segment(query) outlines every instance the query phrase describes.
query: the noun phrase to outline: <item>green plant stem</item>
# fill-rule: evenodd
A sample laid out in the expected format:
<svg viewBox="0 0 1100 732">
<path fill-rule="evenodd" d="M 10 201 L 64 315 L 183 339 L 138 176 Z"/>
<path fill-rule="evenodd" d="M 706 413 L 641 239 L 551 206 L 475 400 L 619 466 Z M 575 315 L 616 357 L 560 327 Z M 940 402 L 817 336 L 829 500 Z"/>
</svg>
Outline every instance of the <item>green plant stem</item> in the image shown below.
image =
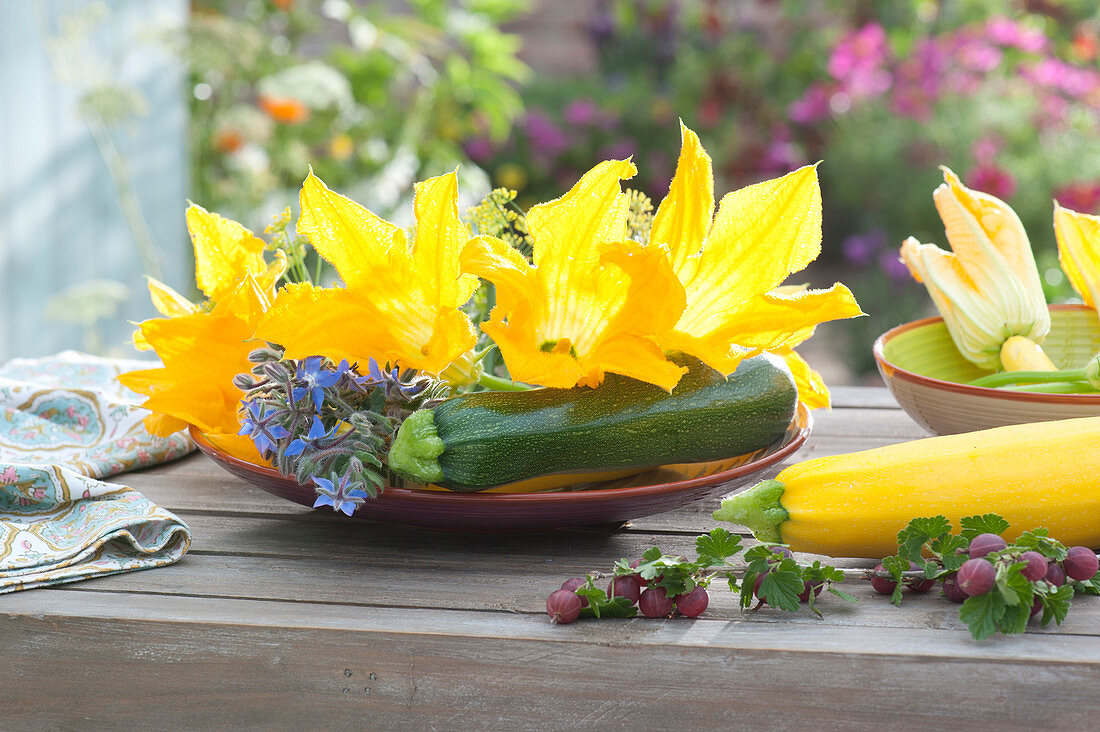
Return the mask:
<svg viewBox="0 0 1100 732">
<path fill-rule="evenodd" d="M 1082 381 L 1060 381 L 1051 383 L 1037 384 L 1022 384 L 999 387 L 1007 391 L 1058 394 L 1093 393 L 1096 391 L 1088 382 Z"/>
<path fill-rule="evenodd" d="M 1060 371 L 1011 371 L 1001 372 L 981 377 L 968 383 L 967 385 L 994 388 L 1007 386 L 1013 384 L 1037 384 L 1061 382 L 1076 382 L 1086 380 L 1085 369 L 1069 369 Z"/>
<path fill-rule="evenodd" d="M 491 390 L 500 391 L 524 391 L 532 388 L 527 385 L 519 383 L 493 375 L 486 372 L 483 372 L 478 381 L 479 385 Z"/>
</svg>

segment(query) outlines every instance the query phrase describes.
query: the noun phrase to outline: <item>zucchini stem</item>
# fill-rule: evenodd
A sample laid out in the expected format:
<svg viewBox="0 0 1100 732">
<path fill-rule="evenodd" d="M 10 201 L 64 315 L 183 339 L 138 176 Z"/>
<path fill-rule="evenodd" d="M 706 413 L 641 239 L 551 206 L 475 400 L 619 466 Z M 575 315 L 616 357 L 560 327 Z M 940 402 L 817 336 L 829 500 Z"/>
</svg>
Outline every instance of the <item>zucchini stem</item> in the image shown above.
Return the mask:
<svg viewBox="0 0 1100 732">
<path fill-rule="evenodd" d="M 1043 384 L 1065 382 L 1078 382 L 1087 380 L 1085 369 L 1069 369 L 1058 371 L 1008 371 L 987 375 L 971 381 L 967 385 L 994 388 L 1012 385 Z"/>
</svg>

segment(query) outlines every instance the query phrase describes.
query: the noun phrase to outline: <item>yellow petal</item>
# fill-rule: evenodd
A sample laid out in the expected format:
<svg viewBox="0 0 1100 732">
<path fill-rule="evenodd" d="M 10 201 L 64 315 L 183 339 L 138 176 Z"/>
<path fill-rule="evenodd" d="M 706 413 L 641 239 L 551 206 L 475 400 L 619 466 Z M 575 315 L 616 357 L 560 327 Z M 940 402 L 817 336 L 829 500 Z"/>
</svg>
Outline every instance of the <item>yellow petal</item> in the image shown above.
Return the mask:
<svg viewBox="0 0 1100 732">
<path fill-rule="evenodd" d="M 417 272 L 422 274 L 420 281 L 429 292 L 434 294 L 434 302 L 439 306 L 458 307 L 467 301 L 479 284 L 475 276 L 461 274 L 459 267 L 459 254 L 471 236 L 469 230 L 459 217 L 457 205 L 457 174 L 452 173 L 417 183 L 414 206 L 417 225 L 412 261 Z"/>
<path fill-rule="evenodd" d="M 820 374 L 810 367 L 808 363 L 796 352 L 791 348 L 785 347 L 771 351 L 776 355 L 782 357 L 792 373 L 797 387 L 799 400 L 804 403 L 811 409 L 830 406 L 830 394 Z"/>
<path fill-rule="evenodd" d="M 450 174 L 419 183 L 416 196 L 417 234 L 410 251 L 403 231 L 354 202 L 330 190 L 310 172 L 301 192 L 302 212 L 298 225 L 321 255 L 335 266 L 347 285 L 340 295 L 309 295 L 317 301 L 308 308 L 314 319 L 307 327 L 320 329 L 319 323 L 330 323 L 333 329 L 327 334 L 309 333 L 301 327 L 274 325 L 274 313 L 264 320 L 264 335 L 288 348 L 288 354 L 317 355 L 354 360 L 373 358 L 436 374 L 475 345 L 476 337 L 468 319 L 460 318 L 458 308 L 476 288 L 477 278 L 459 273 L 458 254 L 470 235 L 458 217 L 456 175 Z M 348 330 L 339 328 L 340 319 L 357 314 L 357 321 L 366 319 L 369 312 L 372 323 L 357 322 Z M 327 303 L 336 308 L 327 314 L 316 303 Z M 293 307 L 307 307 L 304 293 Z"/>
<path fill-rule="evenodd" d="M 709 336 L 720 341 L 732 342 L 748 348 L 771 351 L 782 346 L 799 343 L 819 324 L 827 321 L 856 317 L 864 315 L 849 288 L 839 283 L 826 290 L 801 290 L 790 292 L 772 292 L 755 296 L 730 312 L 726 323 L 713 330 Z"/>
<path fill-rule="evenodd" d="M 511 378 L 516 381 L 556 388 L 569 388 L 577 385 L 583 374 L 582 370 L 576 359 L 566 351 L 544 351 L 531 347 L 531 340 L 515 329 L 495 319 L 482 323 L 481 327 L 497 346 L 507 366 Z"/>
<path fill-rule="evenodd" d="M 287 358 L 300 359 L 315 355 L 323 355 L 335 361 L 346 359 L 351 363 L 366 363 L 371 357 L 383 364 L 396 361 L 400 350 L 388 328 L 384 316 L 366 300 L 342 288 L 318 288 L 306 283 L 289 284 L 280 290 L 271 307 L 259 320 L 256 330 L 256 338 L 284 346 Z"/>
<path fill-rule="evenodd" d="M 1055 201 L 1054 226 L 1059 249 L 1059 260 L 1071 284 L 1088 306 L 1097 309 L 1100 304 L 1100 217 L 1080 213 L 1060 207 Z"/>
<path fill-rule="evenodd" d="M 273 296 L 279 279 L 285 274 L 288 268 L 288 261 L 285 252 L 281 250 L 275 250 L 273 261 L 266 266 L 266 269 L 258 273 L 254 273 L 258 286 L 268 292 Z"/>
<path fill-rule="evenodd" d="M 1014 333 L 1007 326 L 1003 311 L 987 299 L 984 292 L 978 289 L 956 255 L 929 244 L 922 244 L 910 236 L 901 246 L 901 258 L 915 278 L 924 284 L 938 311 L 943 318 L 954 343 L 964 357 L 982 368 L 994 370 L 1000 367 L 1000 349 L 1005 339 Z M 1036 324 L 1035 320 L 1015 326 L 1021 335 L 1031 331 Z"/>
<path fill-rule="evenodd" d="M 118 378 L 122 384 L 149 397 L 143 406 L 150 410 L 197 426 L 205 432 L 236 432 L 239 428 L 237 413 L 243 393 L 232 384 L 235 375 L 249 370 L 248 355 L 257 344 L 252 338 L 256 319 L 263 307 L 251 275 L 209 313 L 197 313 L 179 317 L 148 320 L 141 324 L 142 334 L 164 362 L 164 368 L 126 373 Z M 163 419 L 151 421 L 172 432 L 179 427 L 178 422 Z"/>
<path fill-rule="evenodd" d="M 297 225 L 297 230 L 308 237 L 312 246 L 325 260 L 332 264 L 347 285 L 369 287 L 377 282 L 377 278 L 385 275 L 385 269 L 378 266 L 386 262 L 389 252 L 394 248 L 404 251 L 406 247 L 405 233 L 398 227 L 380 218 L 362 206 L 331 190 L 311 171 L 304 182 L 300 194 L 301 213 Z"/>
<path fill-rule="evenodd" d="M 585 376 L 589 384 L 595 386 L 603 380 L 603 371 L 609 371 L 654 384 L 668 391 L 673 389 L 687 369 L 679 366 L 667 360 L 662 349 L 652 339 L 630 333 L 620 332 L 602 341 L 587 361 L 590 365 Z"/>
<path fill-rule="evenodd" d="M 948 240 L 967 281 L 997 313 L 1007 331 L 1001 340 L 1010 335 L 1022 335 L 1040 343 L 1050 328 L 1049 315 L 1029 240 L 1019 219 L 1011 207 L 995 197 L 966 188 L 954 173 L 944 167 L 945 183 L 934 191 L 934 200 L 944 224 Z"/>
<path fill-rule="evenodd" d="M 526 217 L 528 231 L 535 244 L 533 262 L 547 292 L 562 294 L 548 301 L 547 321 L 565 328 L 575 312 L 567 303 L 567 293 L 575 289 L 580 279 L 587 279 L 597 267 L 600 245 L 626 240 L 626 215 L 630 200 L 621 192 L 620 180 L 633 177 L 637 170 L 630 161 L 604 161 L 590 170 L 561 198 L 531 207 Z M 561 332 L 561 336 L 571 336 L 569 332 Z"/>
<path fill-rule="evenodd" d="M 676 328 L 697 337 L 709 333 L 726 319 L 730 307 L 776 287 L 792 272 L 801 270 L 820 253 L 821 225 L 821 201 L 815 166 L 806 166 L 781 178 L 767 181 L 728 194 L 723 198 L 705 247 L 697 259 L 688 259 L 677 273 L 687 290 L 687 309 Z"/>
<path fill-rule="evenodd" d="M 196 261 L 196 281 L 200 289 L 210 298 L 216 301 L 233 291 L 241 280 L 249 273 L 261 273 L 266 267 L 262 254 L 264 242 L 239 223 L 210 212 L 195 204 L 191 204 L 186 211 L 187 225 L 193 242 Z"/>
<path fill-rule="evenodd" d="M 271 463 L 261 456 L 251 438 L 233 433 L 208 432 L 203 435 L 212 445 L 229 455 L 256 465 L 267 466 Z"/>
<path fill-rule="evenodd" d="M 652 244 L 645 246 L 633 241 L 615 243 L 604 247 L 601 263 L 615 265 L 629 276 L 630 280 L 623 306 L 608 327 L 608 331 L 628 331 L 646 336 L 664 334 L 676 325 L 686 305 L 686 294 L 672 267 L 669 255 L 663 248 Z"/>
<path fill-rule="evenodd" d="M 175 317 L 190 314 L 198 311 L 199 307 L 169 286 L 152 277 L 146 277 L 152 303 L 157 311 L 166 317 Z"/>
<path fill-rule="evenodd" d="M 680 272 L 688 258 L 700 250 L 710 228 L 714 212 L 713 178 L 710 158 L 702 147 L 696 134 L 681 123 L 682 147 L 675 174 L 671 182 L 668 194 L 658 208 L 653 221 L 649 241 L 651 245 L 663 246 L 668 249 L 673 269 Z"/>
</svg>

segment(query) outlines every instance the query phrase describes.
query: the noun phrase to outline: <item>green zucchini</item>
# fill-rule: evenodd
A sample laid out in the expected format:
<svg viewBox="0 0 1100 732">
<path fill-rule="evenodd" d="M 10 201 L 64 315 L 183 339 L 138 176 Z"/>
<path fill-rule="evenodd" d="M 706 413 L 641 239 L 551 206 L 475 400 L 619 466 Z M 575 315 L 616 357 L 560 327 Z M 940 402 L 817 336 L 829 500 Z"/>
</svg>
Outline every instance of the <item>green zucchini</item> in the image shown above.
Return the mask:
<svg viewBox="0 0 1100 732">
<path fill-rule="evenodd" d="M 676 463 L 714 460 L 754 451 L 781 439 L 790 423 L 797 403 L 797 390 L 789 370 L 781 360 L 767 354 L 744 360 L 729 379 L 691 356 L 674 354 L 671 359 L 689 369 L 671 393 L 651 384 L 611 373 L 598 388 L 542 389 L 514 392 L 482 392 L 460 395 L 410 415 L 401 426 L 388 453 L 389 467 L 404 478 L 423 483 L 432 483 L 460 492 L 473 492 L 541 475 L 578 470 L 644 467 Z"/>
</svg>

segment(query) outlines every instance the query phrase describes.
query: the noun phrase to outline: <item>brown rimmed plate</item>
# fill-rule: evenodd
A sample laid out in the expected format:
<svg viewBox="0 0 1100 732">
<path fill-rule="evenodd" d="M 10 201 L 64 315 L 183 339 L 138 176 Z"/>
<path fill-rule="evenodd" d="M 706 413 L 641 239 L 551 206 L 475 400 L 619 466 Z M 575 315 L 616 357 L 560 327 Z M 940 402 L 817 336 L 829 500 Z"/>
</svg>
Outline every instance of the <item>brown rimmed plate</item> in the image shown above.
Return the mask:
<svg viewBox="0 0 1100 732">
<path fill-rule="evenodd" d="M 666 512 L 695 501 L 721 495 L 753 482 L 757 475 L 789 458 L 803 445 L 811 432 L 812 416 L 801 403 L 783 438 L 774 444 L 748 454 L 712 462 L 662 466 L 624 478 L 588 486 L 537 493 L 464 493 L 412 488 L 387 488 L 379 498 L 365 502 L 355 511 L 355 517 L 389 523 L 438 529 L 493 531 L 525 531 L 575 526 L 619 524 L 631 519 Z M 317 496 L 312 486 L 302 486 L 270 467 L 253 464 L 221 451 L 192 426 L 191 435 L 199 449 L 232 474 L 268 492 L 298 504 L 312 506 Z"/>
<path fill-rule="evenodd" d="M 942 318 L 933 317 L 902 324 L 881 335 L 874 344 L 873 353 L 881 375 L 903 409 L 918 423 L 936 434 L 951 434 L 1014 424 L 1100 415 L 1100 394 L 1051 394 L 970 386 L 966 383 L 989 373 L 966 360 L 954 345 Z M 1052 325 L 1042 347 L 1059 369 L 1082 367 L 1100 350 L 1100 319 L 1095 311 L 1083 305 L 1050 305 Z"/>
</svg>

